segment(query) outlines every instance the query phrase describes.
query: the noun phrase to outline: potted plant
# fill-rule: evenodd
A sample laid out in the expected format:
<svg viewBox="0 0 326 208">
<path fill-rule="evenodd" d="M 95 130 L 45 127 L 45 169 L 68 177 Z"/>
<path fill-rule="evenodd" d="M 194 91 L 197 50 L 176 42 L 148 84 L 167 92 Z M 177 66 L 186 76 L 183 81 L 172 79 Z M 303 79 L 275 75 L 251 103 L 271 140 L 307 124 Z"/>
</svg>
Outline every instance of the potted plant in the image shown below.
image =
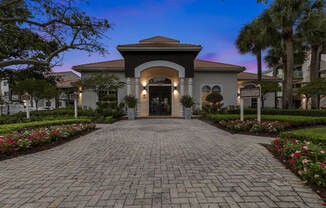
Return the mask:
<svg viewBox="0 0 326 208">
<path fill-rule="evenodd" d="M 137 98 L 135 98 L 135 97 L 131 95 L 126 95 L 124 99 L 126 104 L 127 104 L 128 110 L 128 119 L 131 120 L 135 120 L 136 115 L 135 108 L 137 104 Z"/>
<path fill-rule="evenodd" d="M 184 109 L 184 113 L 185 119 L 191 119 L 192 113 L 192 107 L 195 103 L 192 97 L 188 95 L 185 95 L 181 97 L 180 102 L 183 105 Z"/>
</svg>

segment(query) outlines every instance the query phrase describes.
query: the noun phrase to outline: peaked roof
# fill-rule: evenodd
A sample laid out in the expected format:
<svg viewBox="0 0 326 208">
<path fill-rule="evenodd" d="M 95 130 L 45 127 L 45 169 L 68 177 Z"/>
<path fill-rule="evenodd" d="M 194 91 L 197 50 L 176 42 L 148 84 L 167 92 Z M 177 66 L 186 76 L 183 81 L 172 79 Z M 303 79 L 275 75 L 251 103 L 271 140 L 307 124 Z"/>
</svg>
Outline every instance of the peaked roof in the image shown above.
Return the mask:
<svg viewBox="0 0 326 208">
<path fill-rule="evenodd" d="M 238 80 L 241 81 L 247 81 L 256 80 L 258 79 L 258 75 L 253 73 L 247 72 L 242 72 L 238 74 Z M 276 77 L 266 75 L 262 75 L 262 79 L 265 80 L 276 81 L 280 81 L 282 80 Z"/>
<path fill-rule="evenodd" d="M 138 49 L 144 48 L 144 49 L 149 47 L 152 49 L 157 47 L 162 48 L 168 48 L 173 49 L 171 48 L 184 49 L 200 50 L 202 49 L 201 45 L 187 44 L 183 44 L 178 40 L 161 36 L 155 36 L 153 37 L 141 40 L 138 43 L 134 44 L 117 45 L 118 50 L 120 50 L 133 49 L 137 48 Z"/>
<path fill-rule="evenodd" d="M 157 42 L 168 43 L 176 44 L 180 43 L 180 41 L 175 39 L 165 37 L 161 36 L 153 36 L 155 37 L 144 39 L 139 41 L 139 43 L 159 43 Z"/>
</svg>

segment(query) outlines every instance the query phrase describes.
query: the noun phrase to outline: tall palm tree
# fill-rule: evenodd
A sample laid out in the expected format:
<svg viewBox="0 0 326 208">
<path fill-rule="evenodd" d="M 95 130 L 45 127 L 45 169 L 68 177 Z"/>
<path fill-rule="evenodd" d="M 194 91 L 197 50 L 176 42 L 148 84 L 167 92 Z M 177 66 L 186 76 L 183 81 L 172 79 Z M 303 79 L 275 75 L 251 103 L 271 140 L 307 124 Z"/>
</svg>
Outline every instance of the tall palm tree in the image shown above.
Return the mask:
<svg viewBox="0 0 326 208">
<path fill-rule="evenodd" d="M 321 52 L 323 49 L 323 45 L 326 40 L 326 13 L 324 9 L 322 0 L 317 0 L 311 6 L 305 14 L 301 20 L 298 26 L 298 30 L 301 34 L 303 38 L 310 46 L 311 51 L 310 74 L 310 81 L 312 82 L 319 79 L 320 64 L 320 60 Z M 314 110 L 319 108 L 319 97 L 316 95 L 311 97 L 311 102 L 312 100 L 311 106 Z"/>
<path fill-rule="evenodd" d="M 267 36 L 268 35 L 265 27 L 264 26 L 262 19 L 259 17 L 255 19 L 250 23 L 244 26 L 241 30 L 239 34 L 235 44 L 241 54 L 251 53 L 255 55 L 257 59 L 257 68 L 258 80 L 260 81 L 262 77 L 262 51 L 267 48 L 268 45 Z"/>
<path fill-rule="evenodd" d="M 284 71 L 285 77 L 284 89 L 283 100 L 283 108 L 289 108 L 293 107 L 293 85 L 292 87 L 293 79 L 294 55 L 294 37 L 295 27 L 304 14 L 309 5 L 310 0 L 274 0 L 269 9 L 269 11 L 275 25 L 282 33 L 283 38 L 285 46 L 286 62 L 286 71 Z"/>
</svg>

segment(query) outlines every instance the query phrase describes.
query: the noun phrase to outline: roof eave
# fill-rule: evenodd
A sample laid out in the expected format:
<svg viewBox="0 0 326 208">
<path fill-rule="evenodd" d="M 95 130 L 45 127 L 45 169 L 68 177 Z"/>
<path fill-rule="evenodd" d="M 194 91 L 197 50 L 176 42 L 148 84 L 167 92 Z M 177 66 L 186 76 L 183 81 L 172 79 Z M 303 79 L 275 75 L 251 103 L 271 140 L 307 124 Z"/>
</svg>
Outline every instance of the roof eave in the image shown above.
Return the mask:
<svg viewBox="0 0 326 208">
<path fill-rule="evenodd" d="M 202 49 L 202 47 L 201 46 L 195 47 L 131 47 L 119 46 L 116 48 L 120 51 L 201 51 Z"/>
<path fill-rule="evenodd" d="M 120 72 L 124 72 L 125 70 L 125 68 L 116 68 L 100 67 L 85 68 L 73 67 L 72 68 L 72 69 L 78 72 L 88 72 L 101 71 L 105 71 Z"/>
<path fill-rule="evenodd" d="M 210 67 L 196 67 L 193 69 L 197 72 L 234 72 L 238 73 L 242 72 L 246 70 L 246 68 L 224 68 L 220 67 L 222 68 Z"/>
</svg>

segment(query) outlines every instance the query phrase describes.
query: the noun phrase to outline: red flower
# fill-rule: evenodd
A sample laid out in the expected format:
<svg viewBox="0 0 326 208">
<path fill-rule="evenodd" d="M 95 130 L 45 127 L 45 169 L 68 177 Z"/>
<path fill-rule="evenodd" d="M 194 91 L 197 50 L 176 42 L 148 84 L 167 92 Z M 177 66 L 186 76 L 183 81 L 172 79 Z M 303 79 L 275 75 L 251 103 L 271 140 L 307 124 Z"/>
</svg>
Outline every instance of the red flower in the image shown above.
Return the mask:
<svg viewBox="0 0 326 208">
<path fill-rule="evenodd" d="M 292 171 L 295 172 L 296 168 L 294 167 L 292 167 Z"/>
<path fill-rule="evenodd" d="M 2 147 L 0 150 L 0 151 L 4 151 L 6 148 L 7 147 Z"/>
<path fill-rule="evenodd" d="M 323 164 L 319 165 L 323 167 L 326 166 L 326 163 L 322 163 Z"/>
<path fill-rule="evenodd" d="M 280 149 L 280 152 L 284 152 L 284 149 Z"/>
<path fill-rule="evenodd" d="M 275 146 L 276 149 L 280 149 L 280 146 L 279 145 L 275 145 Z"/>
</svg>

